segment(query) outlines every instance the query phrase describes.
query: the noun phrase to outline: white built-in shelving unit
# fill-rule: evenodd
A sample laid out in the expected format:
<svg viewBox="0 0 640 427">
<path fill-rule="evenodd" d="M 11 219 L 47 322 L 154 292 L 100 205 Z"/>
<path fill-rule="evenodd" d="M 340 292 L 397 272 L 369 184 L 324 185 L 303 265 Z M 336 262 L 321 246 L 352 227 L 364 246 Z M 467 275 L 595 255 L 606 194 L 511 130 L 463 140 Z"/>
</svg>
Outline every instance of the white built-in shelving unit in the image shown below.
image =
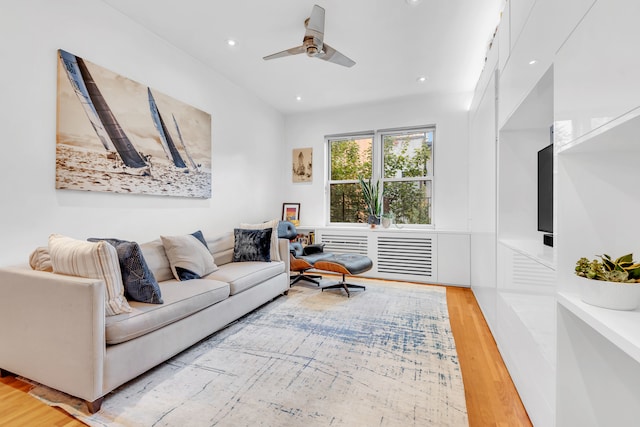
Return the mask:
<svg viewBox="0 0 640 427">
<path fill-rule="evenodd" d="M 575 262 L 582 256 L 591 257 L 604 252 L 616 257 L 631 252 L 640 260 L 640 55 L 635 54 L 640 44 L 640 3 L 636 0 L 506 0 L 496 39 L 476 91 L 470 114 L 470 160 L 490 151 L 496 154 L 496 176 L 485 173 L 479 168 L 470 167 L 470 178 L 488 183 L 481 197 L 492 200 L 486 189 L 495 183 L 495 229 L 491 228 L 491 214 L 479 200 L 470 199 L 471 225 L 471 285 L 534 426 L 616 426 L 639 425 L 640 389 L 640 311 L 615 311 L 588 305 L 580 299 L 581 280 L 574 275 Z M 549 126 L 554 125 L 555 230 L 554 248 L 544 246 L 536 225 L 536 152 L 549 142 Z M 495 243 L 495 286 L 487 279 L 492 271 L 475 260 L 488 261 L 492 235 Z"/>
<path fill-rule="evenodd" d="M 600 1 L 596 3 L 557 54 L 555 69 L 557 93 L 555 105 L 556 115 L 557 166 L 558 286 L 557 426 L 638 425 L 638 408 L 640 404 L 640 310 L 618 311 L 591 306 L 581 300 L 579 287 L 586 285 L 572 273 L 576 260 L 583 256 L 591 258 L 604 252 L 616 257 L 633 251 L 637 260 L 640 256 L 640 111 L 640 57 L 626 53 L 636 49 L 640 40 L 640 29 L 637 24 L 640 8 L 640 2 L 621 0 Z"/>
<path fill-rule="evenodd" d="M 520 104 L 499 129 L 498 147 L 497 228 L 497 314 L 500 321 L 494 331 L 501 353 L 522 398 L 536 423 L 544 425 L 552 423 L 555 405 L 556 341 L 556 249 L 543 245 L 543 233 L 537 231 L 537 152 L 552 142 L 554 83 L 553 67 L 549 67 Z"/>
</svg>

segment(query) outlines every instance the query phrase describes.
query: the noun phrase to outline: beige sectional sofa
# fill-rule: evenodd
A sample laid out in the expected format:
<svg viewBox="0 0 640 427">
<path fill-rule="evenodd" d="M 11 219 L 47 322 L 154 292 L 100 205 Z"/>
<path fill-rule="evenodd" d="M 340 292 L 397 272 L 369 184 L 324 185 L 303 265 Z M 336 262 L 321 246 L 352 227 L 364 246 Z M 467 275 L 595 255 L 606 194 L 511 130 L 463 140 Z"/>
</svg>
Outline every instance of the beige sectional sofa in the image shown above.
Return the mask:
<svg viewBox="0 0 640 427">
<path fill-rule="evenodd" d="M 281 294 L 286 294 L 289 288 L 289 255 L 288 240 L 276 240 L 280 261 L 232 262 L 235 235 L 230 233 L 206 241 L 219 269 L 203 278 L 180 282 L 174 279 L 160 239 L 139 246 L 161 289 L 163 304 L 150 304 L 129 301 L 131 312 L 105 317 L 105 281 L 32 270 L 29 266 L 0 268 L 0 368 L 3 375 L 12 374 L 19 375 L 85 400 L 90 411 L 97 411 L 107 393 L 164 361 Z"/>
</svg>

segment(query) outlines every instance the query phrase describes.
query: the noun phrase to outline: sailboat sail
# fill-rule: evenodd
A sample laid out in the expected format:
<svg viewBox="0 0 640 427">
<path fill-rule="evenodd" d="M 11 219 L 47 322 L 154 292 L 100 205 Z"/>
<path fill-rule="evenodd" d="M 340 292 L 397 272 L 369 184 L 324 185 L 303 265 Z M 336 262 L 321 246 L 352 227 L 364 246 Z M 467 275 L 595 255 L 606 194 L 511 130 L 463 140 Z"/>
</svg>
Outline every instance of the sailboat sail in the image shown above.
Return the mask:
<svg viewBox="0 0 640 427">
<path fill-rule="evenodd" d="M 125 165 L 131 168 L 148 168 L 147 163 L 133 145 L 118 122 L 101 93 L 82 58 L 75 57 L 78 68 L 96 112 L 113 145 L 116 149 L 120 157 Z"/>
<path fill-rule="evenodd" d="M 104 148 L 109 152 L 116 152 L 115 148 L 111 142 L 105 129 L 92 102 L 82 76 L 76 60 L 76 56 L 69 53 L 63 50 L 59 50 L 59 55 L 64 65 L 67 76 L 89 120 Z"/>
<path fill-rule="evenodd" d="M 185 168 L 187 167 L 179 153 L 166 127 L 150 89 L 148 87 L 148 95 L 151 114 L 155 125 L 160 135 L 162 145 L 168 158 L 173 161 L 173 162 L 177 168 Z"/>
<path fill-rule="evenodd" d="M 197 165 L 196 164 L 188 151 L 183 139 L 180 129 L 176 120 L 175 115 L 172 114 L 172 116 L 175 126 L 177 132 L 179 137 L 180 143 L 183 148 L 186 155 L 193 169 L 197 171 L 198 169 Z"/>
</svg>

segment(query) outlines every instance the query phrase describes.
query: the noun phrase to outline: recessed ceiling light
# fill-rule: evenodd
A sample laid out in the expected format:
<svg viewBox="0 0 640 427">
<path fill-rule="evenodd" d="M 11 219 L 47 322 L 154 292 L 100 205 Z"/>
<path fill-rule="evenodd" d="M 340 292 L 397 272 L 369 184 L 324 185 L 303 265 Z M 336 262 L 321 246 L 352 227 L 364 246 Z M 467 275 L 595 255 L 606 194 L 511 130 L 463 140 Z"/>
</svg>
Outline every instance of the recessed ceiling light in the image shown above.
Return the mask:
<svg viewBox="0 0 640 427">
<path fill-rule="evenodd" d="M 226 43 L 229 47 L 233 47 L 237 46 L 238 42 L 234 39 L 228 38 L 227 40 L 226 38 Z"/>
<path fill-rule="evenodd" d="M 416 81 L 420 83 L 423 83 L 429 78 L 425 76 L 421 76 L 417 78 Z"/>
<path fill-rule="evenodd" d="M 537 63 L 538 61 L 534 59 L 530 61 L 529 60 L 529 65 L 533 65 Z"/>
<path fill-rule="evenodd" d="M 406 3 L 411 6 L 415 6 L 419 5 L 422 1 L 423 0 L 406 0 Z"/>
<path fill-rule="evenodd" d="M 302 99 L 302 97 L 300 96 L 296 96 L 296 101 L 301 101 Z"/>
</svg>

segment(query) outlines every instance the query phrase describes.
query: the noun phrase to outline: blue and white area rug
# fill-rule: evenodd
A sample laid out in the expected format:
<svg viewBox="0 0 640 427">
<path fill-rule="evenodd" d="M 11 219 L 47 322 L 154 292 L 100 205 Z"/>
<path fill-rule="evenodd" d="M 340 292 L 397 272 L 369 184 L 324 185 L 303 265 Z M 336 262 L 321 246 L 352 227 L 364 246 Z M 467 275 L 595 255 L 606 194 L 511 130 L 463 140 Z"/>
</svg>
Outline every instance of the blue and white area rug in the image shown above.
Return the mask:
<svg viewBox="0 0 640 427">
<path fill-rule="evenodd" d="M 468 426 L 463 383 L 449 321 L 444 288 L 413 284 L 366 281 L 367 291 L 354 291 L 350 299 L 340 291 L 322 292 L 316 287 L 294 286 L 288 296 L 279 298 L 177 356 L 107 395 L 99 413 L 89 416 L 80 401 L 38 385 L 30 392 L 47 403 L 61 407 L 82 421 L 93 426 L 432 426 Z"/>
</svg>

